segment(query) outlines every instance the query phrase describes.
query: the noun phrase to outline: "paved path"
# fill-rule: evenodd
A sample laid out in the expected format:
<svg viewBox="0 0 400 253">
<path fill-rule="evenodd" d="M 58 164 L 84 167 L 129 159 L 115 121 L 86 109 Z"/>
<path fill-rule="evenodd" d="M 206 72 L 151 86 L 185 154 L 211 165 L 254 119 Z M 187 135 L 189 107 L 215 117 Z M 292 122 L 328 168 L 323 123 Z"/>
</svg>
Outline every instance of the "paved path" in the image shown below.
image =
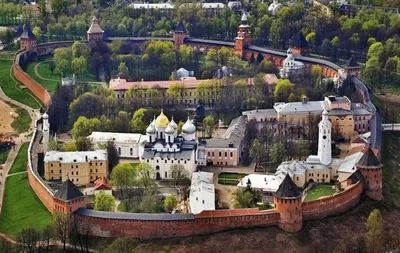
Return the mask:
<svg viewBox="0 0 400 253">
<path fill-rule="evenodd" d="M 24 171 L 15 173 L 9 174 L 8 173 L 6 177 L 8 177 L 21 174 L 27 173 L 27 171 Z"/>
<path fill-rule="evenodd" d="M 44 61 L 36 64 L 34 68 L 34 72 L 37 77 L 43 80 L 58 82 L 61 80 L 59 80 L 51 79 L 43 77 L 39 74 L 38 70 L 38 66 L 43 63 L 50 62 L 48 61 Z M 91 84 L 97 85 L 101 85 L 105 88 L 109 88 L 108 87 L 106 83 L 107 82 L 95 82 L 89 81 L 86 83 Z M 78 82 L 85 82 L 83 81 L 79 81 L 78 79 Z"/>
</svg>

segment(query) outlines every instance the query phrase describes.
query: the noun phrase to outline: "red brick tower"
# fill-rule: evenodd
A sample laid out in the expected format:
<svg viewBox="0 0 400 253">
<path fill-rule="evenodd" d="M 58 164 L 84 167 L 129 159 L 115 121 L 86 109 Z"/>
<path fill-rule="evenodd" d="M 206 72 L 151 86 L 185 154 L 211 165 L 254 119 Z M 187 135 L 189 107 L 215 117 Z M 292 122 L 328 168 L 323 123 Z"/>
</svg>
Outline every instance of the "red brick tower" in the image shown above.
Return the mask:
<svg viewBox="0 0 400 253">
<path fill-rule="evenodd" d="M 181 21 L 173 32 L 173 38 L 175 47 L 178 49 L 180 48 L 180 46 L 184 44 L 184 41 L 187 35 L 187 31 L 185 27 Z"/>
<path fill-rule="evenodd" d="M 29 25 L 24 25 L 23 27 L 23 31 L 20 37 L 20 49 L 22 50 L 26 50 L 31 51 L 32 49 L 36 47 L 37 41 L 36 42 L 36 37 L 32 32 Z"/>
<path fill-rule="evenodd" d="M 241 18 L 241 25 L 239 26 L 239 30 L 236 38 L 235 39 L 235 50 L 239 53 L 241 57 L 243 57 L 244 47 L 251 44 L 252 38 L 251 40 L 251 35 L 250 28 L 248 24 L 248 21 L 247 16 L 244 12 Z"/>
<path fill-rule="evenodd" d="M 102 40 L 103 38 L 104 32 L 99 25 L 98 22 L 97 18 L 94 16 L 93 15 L 92 23 L 90 27 L 87 32 L 87 39 L 89 42 L 93 40 Z"/>
<path fill-rule="evenodd" d="M 356 60 L 352 55 L 351 58 L 348 60 L 346 62 L 343 66 L 343 67 L 346 71 L 347 75 L 347 77 L 354 76 L 358 77 L 359 79 L 361 76 L 361 67 L 357 62 Z"/>
<path fill-rule="evenodd" d="M 60 212 L 68 214 L 71 213 L 75 212 L 77 209 L 82 208 L 86 208 L 86 199 L 85 197 L 79 189 L 68 179 L 63 183 L 63 184 L 59 190 L 55 193 L 54 198 L 54 207 L 53 212 Z"/>
<path fill-rule="evenodd" d="M 294 37 L 291 44 L 290 48 L 294 56 L 302 55 L 305 56 L 309 55 L 309 45 L 307 41 L 306 41 L 302 32 L 300 30 Z"/>
<path fill-rule="evenodd" d="M 302 226 L 302 195 L 298 188 L 289 175 L 286 175 L 279 188 L 275 194 L 274 199 L 275 208 L 280 214 L 279 227 L 284 230 L 288 232 L 296 232 L 301 230 Z"/>
<path fill-rule="evenodd" d="M 363 155 L 356 165 L 356 168 L 361 172 L 365 179 L 366 187 L 365 186 L 366 191 L 366 195 L 372 199 L 377 200 L 383 200 L 382 191 L 382 169 L 383 165 L 382 165 L 372 149 L 369 146 L 367 150 Z"/>
</svg>

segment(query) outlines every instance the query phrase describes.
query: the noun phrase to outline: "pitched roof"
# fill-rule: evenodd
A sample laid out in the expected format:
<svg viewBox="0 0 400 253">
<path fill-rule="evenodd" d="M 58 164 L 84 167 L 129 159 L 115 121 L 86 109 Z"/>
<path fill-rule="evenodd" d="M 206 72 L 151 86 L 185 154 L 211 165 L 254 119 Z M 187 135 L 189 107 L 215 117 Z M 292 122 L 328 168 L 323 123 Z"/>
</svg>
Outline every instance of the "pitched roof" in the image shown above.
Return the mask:
<svg viewBox="0 0 400 253">
<path fill-rule="evenodd" d="M 175 30 L 175 32 L 178 32 L 187 33 L 187 31 L 183 23 L 182 22 L 181 20 Z"/>
<path fill-rule="evenodd" d="M 373 150 L 369 147 L 368 146 L 368 150 L 365 152 L 356 165 L 356 167 L 367 169 L 373 169 L 380 168 L 383 166 L 380 162 L 378 158 L 376 156 Z"/>
<path fill-rule="evenodd" d="M 94 190 L 112 190 L 112 187 L 107 178 L 103 176 L 101 176 L 101 177 L 97 179 L 94 183 Z"/>
<path fill-rule="evenodd" d="M 292 42 L 292 46 L 298 48 L 308 48 L 309 46 L 308 42 L 306 41 L 304 36 L 302 32 L 300 30 L 294 37 Z"/>
<path fill-rule="evenodd" d="M 65 201 L 69 201 L 74 199 L 79 198 L 84 196 L 80 190 L 71 182 L 69 178 L 63 183 L 63 184 L 59 190 L 55 193 L 54 197 Z"/>
<path fill-rule="evenodd" d="M 93 15 L 92 23 L 90 27 L 87 32 L 88 34 L 95 33 L 104 33 L 104 32 L 99 25 L 98 22 L 97 18 L 94 16 Z"/>
<path fill-rule="evenodd" d="M 275 197 L 282 198 L 297 198 L 302 196 L 302 195 L 298 189 L 297 185 L 296 185 L 288 174 L 286 176 L 279 187 L 276 193 L 275 192 Z"/>
<path fill-rule="evenodd" d="M 347 59 L 346 63 L 342 66 L 346 68 L 359 67 L 359 65 L 356 60 L 352 55 L 351 57 L 348 61 Z"/>
<path fill-rule="evenodd" d="M 23 31 L 20 37 L 25 39 L 28 38 L 36 38 L 36 37 L 32 32 L 32 30 L 31 30 L 29 25 L 24 25 L 23 27 Z"/>
</svg>

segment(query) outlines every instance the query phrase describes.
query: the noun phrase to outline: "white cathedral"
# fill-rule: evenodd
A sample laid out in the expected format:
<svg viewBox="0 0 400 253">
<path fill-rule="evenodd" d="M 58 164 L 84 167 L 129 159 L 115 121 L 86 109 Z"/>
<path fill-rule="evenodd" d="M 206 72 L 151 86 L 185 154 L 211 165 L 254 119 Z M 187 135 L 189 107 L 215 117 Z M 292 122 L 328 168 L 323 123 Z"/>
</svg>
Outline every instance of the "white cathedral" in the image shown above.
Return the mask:
<svg viewBox="0 0 400 253">
<path fill-rule="evenodd" d="M 116 148 L 121 159 L 130 160 L 137 160 L 150 164 L 155 170 L 154 178 L 159 179 L 167 179 L 171 178 L 170 169 L 172 165 L 177 164 L 184 166 L 190 178 L 198 165 L 206 165 L 206 160 L 204 146 L 198 145 L 196 138 L 196 128 L 191 119 L 188 118 L 182 127 L 180 134 L 178 136 L 178 126 L 172 117 L 170 122 L 168 118 L 161 109 L 161 112 L 149 125 L 146 130 L 146 134 L 132 133 L 98 132 L 93 132 L 88 138 L 96 145 L 103 145 L 108 143 L 108 141 L 112 140 Z"/>
</svg>

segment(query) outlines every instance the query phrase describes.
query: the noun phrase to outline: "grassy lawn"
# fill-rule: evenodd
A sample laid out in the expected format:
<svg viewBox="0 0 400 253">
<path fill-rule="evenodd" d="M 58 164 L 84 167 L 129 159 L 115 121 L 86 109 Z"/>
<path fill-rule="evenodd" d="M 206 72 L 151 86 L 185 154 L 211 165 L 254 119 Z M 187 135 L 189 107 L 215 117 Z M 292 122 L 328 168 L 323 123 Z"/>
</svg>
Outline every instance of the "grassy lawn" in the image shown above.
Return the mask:
<svg viewBox="0 0 400 253">
<path fill-rule="evenodd" d="M 33 96 L 29 89 L 21 89 L 20 87 L 22 84 L 14 82 L 10 75 L 10 70 L 12 66 L 12 61 L 8 60 L 0 59 L 0 85 L 6 95 L 11 98 L 29 106 L 36 109 L 40 108 L 41 106 L 40 102 Z"/>
<path fill-rule="evenodd" d="M 51 224 L 52 216 L 30 188 L 27 181 L 27 173 L 23 174 L 15 175 L 7 178 L 3 205 L 0 217 L 0 231 L 8 235 L 13 238 L 15 238 L 17 233 L 24 228 L 34 228 L 40 230 L 44 229 L 46 225 Z"/>
<path fill-rule="evenodd" d="M 13 164 L 9 172 L 9 174 L 11 174 L 25 171 L 26 170 L 27 160 L 27 152 L 29 145 L 29 143 L 23 143 L 21 147 Z"/>
<path fill-rule="evenodd" d="M 10 150 L 8 149 L 9 150 L 4 150 L 0 151 L 0 164 L 4 164 L 6 161 Z"/>
<path fill-rule="evenodd" d="M 242 173 L 235 173 L 223 172 L 218 175 L 219 180 L 220 179 L 234 179 L 236 180 L 244 177 L 248 174 Z"/>
<path fill-rule="evenodd" d="M 315 200 L 323 196 L 329 196 L 334 194 L 336 190 L 332 189 L 332 185 L 324 184 L 320 184 L 315 186 L 307 192 L 307 194 L 305 200 L 304 200 L 305 202 Z"/>
<path fill-rule="evenodd" d="M 31 123 L 31 119 L 28 112 L 24 109 L 20 108 L 16 108 L 16 113 L 19 115 L 18 118 L 13 121 L 11 125 L 18 133 L 23 133 L 28 131 Z"/>
<path fill-rule="evenodd" d="M 218 184 L 225 185 L 232 185 L 236 186 L 239 182 L 237 179 L 229 179 L 221 178 L 223 179 L 218 179 Z"/>
<path fill-rule="evenodd" d="M 61 79 L 60 78 L 56 78 L 54 79 L 59 81 L 54 81 L 44 80 L 40 78 L 36 75 L 34 70 L 36 65 L 39 63 L 37 62 L 32 62 L 28 64 L 26 69 L 26 73 L 34 79 L 46 89 L 50 92 L 53 93 L 55 92 L 58 83 L 61 83 Z M 42 68 L 46 68 L 45 66 L 47 65 L 47 69 L 49 64 L 41 63 L 38 68 L 42 67 Z M 48 77 L 40 74 L 43 74 L 38 70 L 39 73 L 42 77 L 47 78 L 54 78 L 52 77 Z M 50 69 L 47 70 L 51 73 Z"/>
<path fill-rule="evenodd" d="M 400 207 L 400 181 L 399 183 L 400 173 L 398 161 L 400 157 L 400 151 L 398 147 L 400 139 L 400 134 L 391 132 L 383 132 L 382 156 L 381 160 L 383 164 L 383 190 L 384 202 L 390 206 Z"/>
</svg>

